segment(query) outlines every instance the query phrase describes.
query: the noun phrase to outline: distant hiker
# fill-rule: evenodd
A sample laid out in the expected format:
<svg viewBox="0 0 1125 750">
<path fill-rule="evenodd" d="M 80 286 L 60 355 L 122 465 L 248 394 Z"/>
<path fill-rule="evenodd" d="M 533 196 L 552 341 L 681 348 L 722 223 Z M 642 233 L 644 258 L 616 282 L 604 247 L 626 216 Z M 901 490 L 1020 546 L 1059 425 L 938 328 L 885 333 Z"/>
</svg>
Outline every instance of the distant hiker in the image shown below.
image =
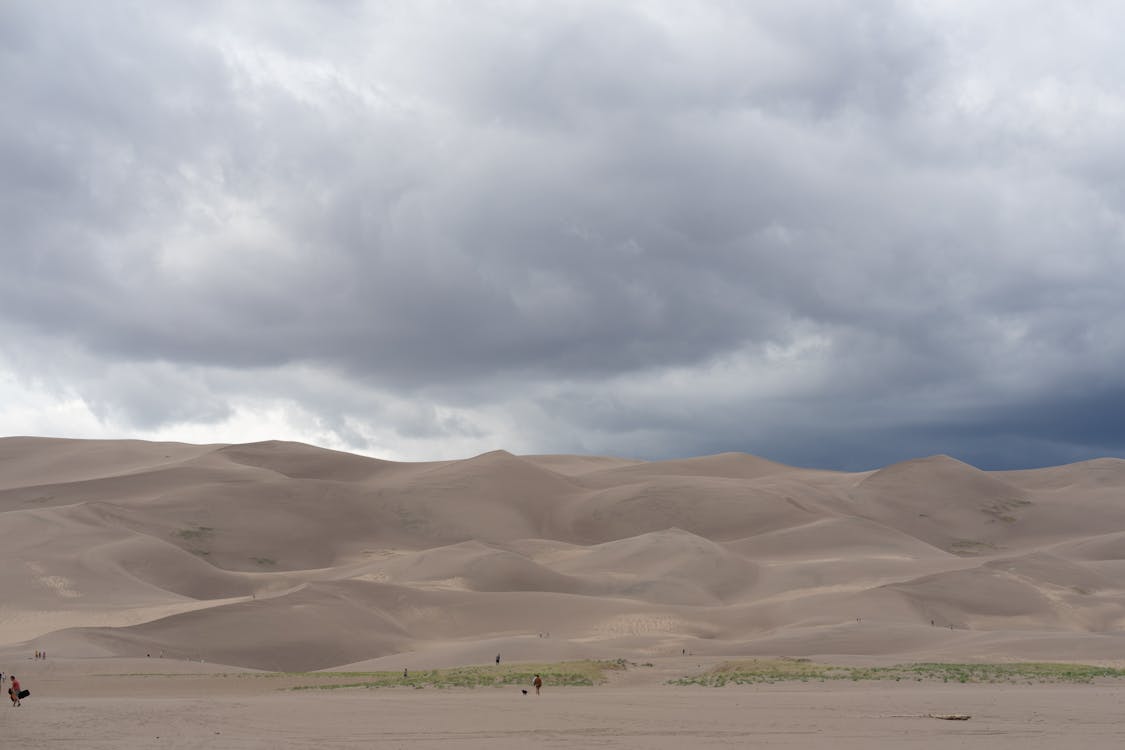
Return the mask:
<svg viewBox="0 0 1125 750">
<path fill-rule="evenodd" d="M 19 707 L 21 704 L 19 694 L 21 690 L 20 683 L 14 675 L 10 675 L 11 686 L 9 692 L 13 707 Z"/>
<path fill-rule="evenodd" d="M 539 695 L 543 683 L 541 678 L 539 674 L 535 674 L 534 678 L 532 683 L 535 689 L 536 695 Z"/>
<path fill-rule="evenodd" d="M 501 657 L 499 653 L 498 653 L 495 658 L 495 663 L 498 665 L 500 663 L 501 659 Z"/>
<path fill-rule="evenodd" d="M 403 674 L 403 680 L 408 679 L 408 669 L 404 667 Z"/>
</svg>

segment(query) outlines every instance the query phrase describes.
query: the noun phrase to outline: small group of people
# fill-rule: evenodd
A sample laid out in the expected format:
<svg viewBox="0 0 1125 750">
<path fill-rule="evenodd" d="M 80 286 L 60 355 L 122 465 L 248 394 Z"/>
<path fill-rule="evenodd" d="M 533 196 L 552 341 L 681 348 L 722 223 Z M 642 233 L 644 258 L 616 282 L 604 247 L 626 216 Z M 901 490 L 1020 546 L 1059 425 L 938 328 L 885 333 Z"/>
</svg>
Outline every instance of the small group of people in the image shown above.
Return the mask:
<svg viewBox="0 0 1125 750">
<path fill-rule="evenodd" d="M 37 650 L 35 653 L 35 659 L 37 660 L 42 659 L 46 659 L 46 652 Z"/>
<path fill-rule="evenodd" d="M 531 684 L 534 687 L 536 695 L 539 695 L 543 682 L 541 677 L 539 674 L 535 674 Z M 527 689 L 521 689 L 521 692 L 525 695 L 529 694 Z"/>
</svg>

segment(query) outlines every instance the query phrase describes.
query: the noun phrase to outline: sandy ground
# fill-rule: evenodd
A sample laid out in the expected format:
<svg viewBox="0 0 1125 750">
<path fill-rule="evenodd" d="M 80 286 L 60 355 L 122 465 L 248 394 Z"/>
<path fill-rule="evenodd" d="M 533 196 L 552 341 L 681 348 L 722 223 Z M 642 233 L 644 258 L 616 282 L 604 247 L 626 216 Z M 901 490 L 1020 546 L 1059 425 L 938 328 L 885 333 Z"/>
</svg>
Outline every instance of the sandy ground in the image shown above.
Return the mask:
<svg viewBox="0 0 1125 750">
<path fill-rule="evenodd" d="M 0 733 L 6 746 L 24 748 L 352 748 L 489 748 L 493 750 L 535 747 L 634 748 L 772 747 L 781 748 L 1119 748 L 1125 745 L 1124 685 L 956 685 L 940 683 L 801 683 L 713 688 L 669 686 L 662 681 L 682 665 L 672 661 L 593 688 L 545 688 L 541 696 L 523 695 L 515 688 L 290 691 L 283 682 L 247 673 L 213 677 L 210 665 L 166 665 L 199 674 L 129 675 L 118 671 L 120 664 L 89 659 L 51 671 L 37 664 L 40 675 L 23 678 L 34 694 L 19 708 L 0 709 Z M 927 714 L 969 713 L 968 721 L 937 720 Z"/>
<path fill-rule="evenodd" d="M 857 474 L 795 468 L 738 453 L 659 462 L 580 456 L 515 456 L 500 450 L 458 461 L 395 463 L 291 443 L 201 446 L 182 444 L 0 437 L 0 671 L 16 673 L 33 695 L 21 709 L 0 706 L 0 743 L 28 748 L 628 748 L 773 747 L 777 748 L 1125 748 L 1125 684 L 982 686 L 935 683 L 800 683 L 768 686 L 674 687 L 666 683 L 733 657 L 808 657 L 831 663 L 1066 661 L 1125 668 L 1125 459 L 1110 458 L 1019 472 L 985 472 L 946 456 L 931 456 Z M 615 673 L 607 685 L 589 688 L 546 687 L 542 696 L 522 696 L 517 688 L 287 690 L 308 677 L 266 677 L 257 672 L 398 670 L 490 663 L 498 652 L 507 663 L 619 658 L 655 667 Z M 926 718 L 930 713 L 972 713 L 965 723 Z"/>
</svg>

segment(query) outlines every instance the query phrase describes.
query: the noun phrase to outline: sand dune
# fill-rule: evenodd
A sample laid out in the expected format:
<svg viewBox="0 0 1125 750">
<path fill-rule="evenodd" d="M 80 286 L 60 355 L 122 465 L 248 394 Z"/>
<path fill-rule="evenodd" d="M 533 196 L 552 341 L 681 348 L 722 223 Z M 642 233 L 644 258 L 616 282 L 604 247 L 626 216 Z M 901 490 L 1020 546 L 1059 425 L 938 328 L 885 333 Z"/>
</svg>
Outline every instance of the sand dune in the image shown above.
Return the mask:
<svg viewBox="0 0 1125 750">
<path fill-rule="evenodd" d="M 505 658 L 535 660 L 619 656 L 815 654 L 1069 659 L 1125 652 L 1125 461 L 1109 458 L 1035 470 L 989 473 L 942 455 L 855 474 L 794 468 L 739 453 L 659 462 L 595 456 L 516 456 L 500 450 L 456 462 L 397 463 L 286 442 L 207 446 L 133 441 L 88 441 L 16 437 L 0 439 L 0 586 L 0 657 L 44 648 L 61 656 L 126 658 L 155 654 L 254 669 L 303 671 L 348 665 L 455 664 Z"/>
<path fill-rule="evenodd" d="M 41 484 L 54 484 L 119 476 L 180 463 L 188 459 L 213 452 L 217 446 L 149 442 L 130 440 L 108 441 L 82 441 L 27 437 L 4 438 L 0 468 L 0 489 L 31 487 Z"/>
</svg>

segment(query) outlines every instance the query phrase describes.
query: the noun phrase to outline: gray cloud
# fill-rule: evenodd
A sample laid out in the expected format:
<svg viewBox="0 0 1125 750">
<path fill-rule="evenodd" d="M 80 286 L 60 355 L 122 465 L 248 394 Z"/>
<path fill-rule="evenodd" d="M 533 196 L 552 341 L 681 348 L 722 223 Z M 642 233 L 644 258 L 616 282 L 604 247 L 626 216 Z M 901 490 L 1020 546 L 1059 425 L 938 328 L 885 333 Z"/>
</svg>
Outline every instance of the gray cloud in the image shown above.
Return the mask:
<svg viewBox="0 0 1125 750">
<path fill-rule="evenodd" d="M 283 413 L 297 435 L 373 452 L 401 441 L 420 457 L 457 449 L 584 450 L 654 457 L 743 449 L 788 461 L 854 468 L 937 451 L 996 466 L 1120 451 L 1125 441 L 1099 420 L 1125 358 L 1121 288 L 1125 226 L 1117 140 L 1125 115 L 1116 43 L 1104 32 L 1123 14 L 1113 5 L 920 9 L 906 2 L 717 4 L 567 2 L 534 6 L 356 2 L 321 4 L 142 5 L 7 4 L 0 11 L 0 76 L 9 100 L 0 127 L 0 363 L 32 389 L 51 386 L 83 401 L 108 430 L 222 429 L 239 415 Z M 1067 430 L 1015 415 L 1057 412 L 1077 389 L 1087 399 Z"/>
</svg>

